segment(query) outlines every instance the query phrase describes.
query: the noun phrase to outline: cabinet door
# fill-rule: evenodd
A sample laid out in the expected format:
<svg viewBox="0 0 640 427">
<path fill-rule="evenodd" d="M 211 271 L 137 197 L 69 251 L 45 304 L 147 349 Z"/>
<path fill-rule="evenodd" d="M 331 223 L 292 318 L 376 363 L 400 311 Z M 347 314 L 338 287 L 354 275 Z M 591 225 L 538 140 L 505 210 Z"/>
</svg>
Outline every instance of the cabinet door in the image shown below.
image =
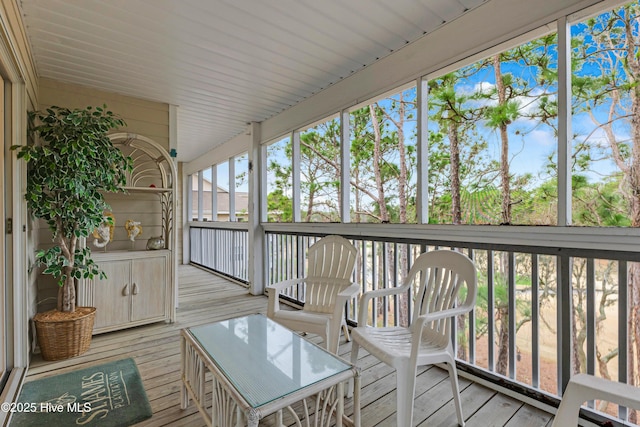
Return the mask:
<svg viewBox="0 0 640 427">
<path fill-rule="evenodd" d="M 129 320 L 131 299 L 130 264 L 130 260 L 121 260 L 119 261 L 103 261 L 99 263 L 99 267 L 106 273 L 107 278 L 103 280 L 94 280 L 93 287 L 94 303 L 97 308 L 94 329 L 126 324 Z"/>
<path fill-rule="evenodd" d="M 161 318 L 165 316 L 167 292 L 167 260 L 166 256 L 132 260 L 131 268 L 132 286 L 132 306 L 131 321 L 137 321 L 155 318 Z"/>
</svg>

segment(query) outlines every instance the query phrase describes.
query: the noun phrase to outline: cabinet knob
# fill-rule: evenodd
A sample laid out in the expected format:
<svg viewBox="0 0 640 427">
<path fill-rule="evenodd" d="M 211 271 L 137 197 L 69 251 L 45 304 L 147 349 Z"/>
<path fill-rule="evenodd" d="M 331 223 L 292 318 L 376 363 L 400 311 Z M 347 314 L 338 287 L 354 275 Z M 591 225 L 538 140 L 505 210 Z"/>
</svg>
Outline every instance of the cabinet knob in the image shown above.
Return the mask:
<svg viewBox="0 0 640 427">
<path fill-rule="evenodd" d="M 122 294 L 124 296 L 128 296 L 129 294 L 129 286 L 130 285 L 126 284 L 123 289 Z"/>
<path fill-rule="evenodd" d="M 133 295 L 137 295 L 138 293 L 138 287 L 136 283 L 133 283 L 132 289 L 133 289 L 132 291 Z"/>
</svg>

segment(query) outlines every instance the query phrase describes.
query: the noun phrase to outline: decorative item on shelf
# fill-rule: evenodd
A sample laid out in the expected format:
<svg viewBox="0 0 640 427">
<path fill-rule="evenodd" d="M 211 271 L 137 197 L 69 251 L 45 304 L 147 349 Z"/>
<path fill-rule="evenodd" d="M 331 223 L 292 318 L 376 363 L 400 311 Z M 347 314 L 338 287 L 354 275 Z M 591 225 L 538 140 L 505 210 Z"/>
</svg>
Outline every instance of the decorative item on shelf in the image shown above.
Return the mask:
<svg viewBox="0 0 640 427">
<path fill-rule="evenodd" d="M 109 242 L 113 241 L 113 236 L 115 225 L 115 219 L 113 213 L 109 212 L 105 212 L 103 221 L 93 232 L 94 240 L 93 245 L 99 248 L 103 248 L 106 253 L 106 247 Z"/>
<path fill-rule="evenodd" d="M 147 250 L 154 250 L 163 249 L 165 246 L 165 242 L 161 235 L 157 237 L 152 237 L 147 241 L 147 245 L 146 246 Z"/>
<path fill-rule="evenodd" d="M 137 236 L 141 235 L 142 231 L 141 223 L 139 221 L 135 221 L 129 218 L 125 223 L 125 227 L 129 240 L 131 241 L 132 249 L 135 249 L 135 240 Z"/>
<path fill-rule="evenodd" d="M 104 107 L 75 109 L 52 106 L 41 111 L 29 113 L 29 133 L 33 135 L 34 143 L 22 146 L 11 146 L 12 150 L 18 150 L 17 156 L 28 164 L 25 198 L 28 208 L 36 218 L 45 220 L 54 240 L 52 246 L 37 250 L 35 257 L 36 265 L 45 267 L 41 273 L 55 276 L 59 286 L 56 309 L 35 314 L 33 318 L 37 336 L 44 360 L 59 360 L 83 354 L 90 346 L 96 310 L 94 307 L 76 307 L 77 278 L 90 279 L 106 278 L 105 274 L 92 259 L 90 248 L 81 245 L 81 239 L 88 238 L 104 221 L 104 212 L 111 209 L 104 199 L 104 193 L 124 191 L 127 176 L 133 169 L 133 159 L 114 146 L 108 135 L 109 130 L 126 126 L 125 122 Z"/>
</svg>

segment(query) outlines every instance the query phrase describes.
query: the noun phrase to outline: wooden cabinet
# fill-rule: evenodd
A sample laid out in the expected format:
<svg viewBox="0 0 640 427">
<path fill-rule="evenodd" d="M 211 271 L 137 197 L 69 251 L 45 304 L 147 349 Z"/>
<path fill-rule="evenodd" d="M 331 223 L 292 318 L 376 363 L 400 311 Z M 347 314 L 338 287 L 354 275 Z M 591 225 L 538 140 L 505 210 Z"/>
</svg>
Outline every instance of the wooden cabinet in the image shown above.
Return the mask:
<svg viewBox="0 0 640 427">
<path fill-rule="evenodd" d="M 134 167 L 126 176 L 125 193 L 105 193 L 105 199 L 110 206 L 110 211 L 115 220 L 114 230 L 106 249 L 97 246 L 92 235 L 85 242 L 92 251 L 92 257 L 107 276 L 106 280 L 81 280 L 78 286 L 78 305 L 97 307 L 94 333 L 101 333 L 161 321 L 173 322 L 175 317 L 177 274 L 176 247 L 177 243 L 174 222 L 174 208 L 176 204 L 176 172 L 174 162 L 165 148 L 147 137 L 130 133 L 116 133 L 109 136 L 114 145 L 133 159 Z M 124 225 L 128 219 L 138 222 L 142 228 L 142 233 L 131 240 Z M 161 237 L 165 243 L 163 250 L 146 250 L 146 242 L 153 237 Z"/>
<path fill-rule="evenodd" d="M 80 286 L 79 293 L 79 300 L 82 305 L 96 306 L 97 310 L 94 328 L 94 334 L 165 320 L 171 321 L 171 299 L 169 294 L 170 290 L 168 286 L 170 251 L 166 250 L 156 251 L 121 251 L 108 253 L 96 253 L 93 257 L 100 267 L 107 274 L 107 279 L 87 281 Z"/>
</svg>

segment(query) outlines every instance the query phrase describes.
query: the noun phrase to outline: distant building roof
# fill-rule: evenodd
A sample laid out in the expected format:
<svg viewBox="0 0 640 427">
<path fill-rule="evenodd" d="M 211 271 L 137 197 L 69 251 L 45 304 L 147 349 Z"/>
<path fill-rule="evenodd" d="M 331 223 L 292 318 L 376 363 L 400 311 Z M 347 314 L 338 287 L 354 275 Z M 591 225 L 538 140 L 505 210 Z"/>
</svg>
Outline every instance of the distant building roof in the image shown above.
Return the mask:
<svg viewBox="0 0 640 427">
<path fill-rule="evenodd" d="M 217 186 L 217 214 L 229 214 L 229 191 L 221 186 Z M 248 214 L 248 192 L 239 191 L 235 191 L 235 214 L 245 216 Z M 211 212 L 211 182 L 205 178 L 203 180 L 203 213 L 210 214 Z M 198 189 L 197 176 L 193 175 L 192 182 L 192 211 L 195 212 L 198 208 Z"/>
</svg>

